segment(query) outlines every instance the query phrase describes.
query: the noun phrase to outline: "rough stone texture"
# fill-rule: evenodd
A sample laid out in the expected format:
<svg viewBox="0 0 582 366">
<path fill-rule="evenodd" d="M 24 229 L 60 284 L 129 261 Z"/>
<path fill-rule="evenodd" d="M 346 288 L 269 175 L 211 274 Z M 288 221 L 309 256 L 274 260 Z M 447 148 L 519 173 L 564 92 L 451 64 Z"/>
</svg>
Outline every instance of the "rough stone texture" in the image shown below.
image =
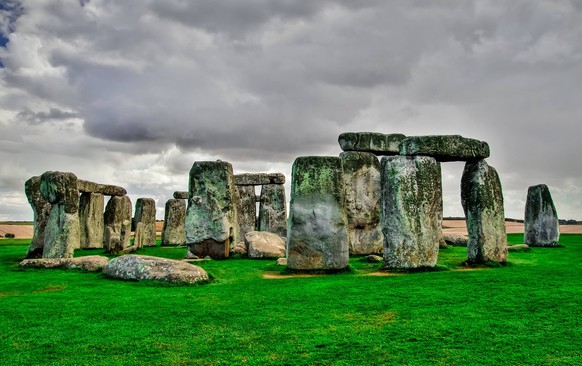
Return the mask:
<svg viewBox="0 0 582 366">
<path fill-rule="evenodd" d="M 103 248 L 104 230 L 104 196 L 100 193 L 89 193 L 85 192 L 80 195 L 79 211 L 80 233 L 80 247 L 84 249 L 99 248 Z"/>
<path fill-rule="evenodd" d="M 559 241 L 560 234 L 558 216 L 549 189 L 545 184 L 544 184 L 529 187 L 525 209 L 524 230 L 524 242 L 530 246 L 557 246 Z"/>
<path fill-rule="evenodd" d="M 410 157 L 406 156 L 392 156 L 382 158 L 381 165 L 381 203 L 382 208 L 381 223 L 384 239 L 384 268 L 408 268 L 431 267 L 435 266 L 438 258 L 439 244 L 441 237 L 441 228 L 439 220 L 442 210 L 441 166 L 434 158 L 423 156 Z"/>
<path fill-rule="evenodd" d="M 276 262 L 276 265 L 281 266 L 287 266 L 287 258 L 278 258 Z"/>
<path fill-rule="evenodd" d="M 463 235 L 457 234 L 445 234 L 444 233 L 443 238 L 446 243 L 446 244 L 456 246 L 467 246 L 468 241 L 468 237 Z"/>
<path fill-rule="evenodd" d="M 399 154 L 399 144 L 406 136 L 402 134 L 385 134 L 369 132 L 347 132 L 339 135 L 338 140 L 340 146 L 343 151 L 357 151 L 373 153 L 373 154 L 386 156 Z"/>
<path fill-rule="evenodd" d="M 208 275 L 202 268 L 183 261 L 140 255 L 125 255 L 110 260 L 102 272 L 108 277 L 126 280 L 140 281 L 145 280 L 155 280 L 176 283 L 182 282 L 193 283 L 200 281 L 205 281 L 209 279 Z"/>
<path fill-rule="evenodd" d="M 529 249 L 530 247 L 526 244 L 518 244 L 516 245 L 512 245 L 507 247 L 508 252 L 511 251 L 524 251 Z"/>
<path fill-rule="evenodd" d="M 138 198 L 136 201 L 136 205 L 134 219 L 134 227 L 137 227 L 137 223 L 142 223 L 143 225 L 141 233 L 141 246 L 156 246 L 156 213 L 155 200 L 151 198 Z"/>
<path fill-rule="evenodd" d="M 109 261 L 107 257 L 96 255 L 88 256 L 72 258 L 52 258 L 30 259 L 23 260 L 19 265 L 21 267 L 48 268 L 56 268 L 79 269 L 86 271 L 93 272 L 102 271 Z"/>
<path fill-rule="evenodd" d="M 98 193 L 109 196 L 123 196 L 127 194 L 127 191 L 123 187 L 111 185 L 101 184 L 83 180 L 77 180 L 77 188 L 80 192 L 91 193 Z"/>
<path fill-rule="evenodd" d="M 268 184 L 262 186 L 261 190 L 259 210 L 257 226 L 257 230 L 267 232 L 274 233 L 281 236 L 286 237 L 287 233 L 286 198 L 284 185 Z"/>
<path fill-rule="evenodd" d="M 288 268 L 294 270 L 314 270 L 333 271 L 347 268 L 349 259 L 349 249 L 346 228 L 346 219 L 343 207 L 344 193 L 342 178 L 341 160 L 337 157 L 310 157 L 298 157 L 293 164 L 292 173 L 290 210 L 289 215 L 289 227 L 287 240 L 288 256 Z"/>
<path fill-rule="evenodd" d="M 469 161 L 487 158 L 490 154 L 488 143 L 481 141 L 463 137 L 459 135 L 435 135 L 433 136 L 416 136 L 408 137 L 400 142 L 400 155 L 404 155 L 408 156 L 415 155 L 422 155 L 434 157 L 438 161 L 442 162 L 449 161 Z"/>
<path fill-rule="evenodd" d="M 238 174 L 234 176 L 234 181 L 236 185 L 253 185 L 278 184 L 285 184 L 285 176 L 280 173 L 246 173 L 244 174 Z"/>
<path fill-rule="evenodd" d="M 162 239 L 161 246 L 185 245 L 186 241 L 185 221 L 186 211 L 186 202 L 181 199 L 170 199 L 165 203 L 164 224 L 162 232 Z"/>
<path fill-rule="evenodd" d="M 186 200 L 189 199 L 189 192 L 187 191 L 175 191 L 173 194 L 174 199 L 182 199 Z"/>
<path fill-rule="evenodd" d="M 34 176 L 25 182 L 25 192 L 28 201 L 32 208 L 34 217 L 33 225 L 34 230 L 32 239 L 25 258 L 41 258 L 43 253 L 44 245 L 45 230 L 49 217 L 51 206 L 49 202 L 43 197 L 40 191 L 41 181 L 40 176 Z"/>
<path fill-rule="evenodd" d="M 131 230 L 131 222 L 132 206 L 131 201 L 128 196 L 112 196 L 107 203 L 104 214 L 104 223 L 105 227 L 104 234 L 104 246 L 106 250 L 112 253 L 117 253 L 130 246 Z"/>
<path fill-rule="evenodd" d="M 359 255 L 366 254 L 381 253 L 383 249 L 383 236 L 379 225 L 380 217 L 380 164 L 376 156 L 371 153 L 354 151 L 340 153 L 343 172 L 343 182 L 345 190 L 345 206 L 350 254 Z"/>
<path fill-rule="evenodd" d="M 247 233 L 244 236 L 248 257 L 257 259 L 264 258 L 276 258 L 285 257 L 286 253 L 286 243 L 285 238 L 273 233 L 267 232 L 252 231 Z"/>
<path fill-rule="evenodd" d="M 383 257 L 381 257 L 377 255 L 369 255 L 367 256 L 362 258 L 359 260 L 363 262 L 374 263 L 378 263 L 383 261 Z"/>
<path fill-rule="evenodd" d="M 488 261 L 505 262 L 507 257 L 507 244 L 502 189 L 500 181 L 496 170 L 488 165 L 484 159 L 472 162 L 466 162 L 461 181 L 461 200 L 467 221 L 468 241 L 467 245 L 468 261 L 472 263 L 483 263 Z"/>
<path fill-rule="evenodd" d="M 209 161 L 195 162 L 190 170 L 189 187 L 190 196 L 186 216 L 186 242 L 189 249 L 192 253 L 201 257 L 209 256 L 215 259 L 227 258 L 234 249 L 234 243 L 240 241 L 237 210 L 239 198 L 235 189 L 232 166 L 229 162 L 219 161 Z"/>
<path fill-rule="evenodd" d="M 125 249 L 124 252 L 128 249 L 132 247 L 132 251 L 134 251 L 144 246 L 144 243 L 148 242 L 149 238 L 149 231 L 146 227 L 146 226 L 147 225 L 142 222 L 138 222 L 135 226 L 134 235 L 134 239 L 133 244 L 132 246 Z"/>
<path fill-rule="evenodd" d="M 74 249 L 79 248 L 80 244 L 80 234 L 78 210 L 79 204 L 79 193 L 77 189 L 77 178 L 73 173 L 67 172 L 58 172 L 50 171 L 42 174 L 40 190 L 43 198 L 51 204 L 51 208 L 45 230 L 43 258 L 69 258 L 73 257 Z"/>
<path fill-rule="evenodd" d="M 236 186 L 235 188 L 239 196 L 238 219 L 241 238 L 248 232 L 255 231 L 257 226 L 257 214 L 256 210 L 255 187 L 253 186 Z"/>
</svg>

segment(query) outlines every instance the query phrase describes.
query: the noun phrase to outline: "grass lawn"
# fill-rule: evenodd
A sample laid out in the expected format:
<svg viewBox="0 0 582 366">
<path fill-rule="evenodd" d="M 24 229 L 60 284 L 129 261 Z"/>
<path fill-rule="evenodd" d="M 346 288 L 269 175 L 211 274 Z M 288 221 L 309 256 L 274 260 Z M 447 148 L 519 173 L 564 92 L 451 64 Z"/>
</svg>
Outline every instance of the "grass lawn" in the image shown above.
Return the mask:
<svg viewBox="0 0 582 366">
<path fill-rule="evenodd" d="M 325 276 L 283 278 L 272 260 L 233 259 L 200 263 L 215 279 L 211 284 L 187 286 L 166 285 L 154 282 L 125 282 L 106 279 L 100 274 L 69 270 L 20 269 L 17 265 L 26 252 L 28 240 L 0 240 L 0 365 L 270 365 L 399 365 L 582 365 L 582 235 L 563 234 L 560 248 L 534 248 L 528 252 L 509 253 L 510 265 L 496 268 L 463 269 L 460 264 L 466 259 L 466 248 L 457 247 L 440 250 L 439 267 L 448 270 L 407 274 L 375 275 L 379 266 L 351 259 L 352 272 Z M 185 249 L 153 247 L 142 250 L 138 253 L 179 259 L 184 257 Z M 524 242 L 521 234 L 509 234 L 510 243 Z M 103 253 L 99 250 L 76 251 L 76 256 Z M 264 279 L 265 274 L 273 274 L 278 279 Z"/>
</svg>

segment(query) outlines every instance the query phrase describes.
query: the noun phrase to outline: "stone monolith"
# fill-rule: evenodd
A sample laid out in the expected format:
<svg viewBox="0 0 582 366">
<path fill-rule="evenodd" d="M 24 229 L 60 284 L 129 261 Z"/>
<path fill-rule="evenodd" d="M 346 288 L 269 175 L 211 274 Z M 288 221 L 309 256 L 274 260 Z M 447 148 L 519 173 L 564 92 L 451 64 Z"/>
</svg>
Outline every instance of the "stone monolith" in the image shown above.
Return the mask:
<svg viewBox="0 0 582 366">
<path fill-rule="evenodd" d="M 142 230 L 140 234 L 142 239 L 140 247 L 156 246 L 156 213 L 155 200 L 151 198 L 137 198 L 136 203 L 135 212 L 133 221 L 134 223 L 134 227 L 137 227 L 137 223 L 142 223 L 143 225 Z"/>
<path fill-rule="evenodd" d="M 45 231 L 49 216 L 51 207 L 50 203 L 43 197 L 40 190 L 41 182 L 40 176 L 34 176 L 25 182 L 25 192 L 27 199 L 33 210 L 33 237 L 25 258 L 30 259 L 41 258 L 43 254 Z"/>
<path fill-rule="evenodd" d="M 257 227 L 256 198 L 254 185 L 239 185 L 234 187 L 240 197 L 238 211 L 238 220 L 241 238 L 248 232 L 255 231 Z"/>
<path fill-rule="evenodd" d="M 162 232 L 162 239 L 161 246 L 185 245 L 186 241 L 185 221 L 186 211 L 186 202 L 182 199 L 170 199 L 165 203 L 164 224 Z"/>
<path fill-rule="evenodd" d="M 104 230 L 104 196 L 100 193 L 93 193 L 83 192 L 80 197 L 79 210 L 80 234 L 80 246 L 82 249 L 103 248 Z"/>
<path fill-rule="evenodd" d="M 557 246 L 559 241 L 560 234 L 558 216 L 548 187 L 544 184 L 532 186 L 528 189 L 524 220 L 524 242 L 530 246 Z"/>
<path fill-rule="evenodd" d="M 105 227 L 104 232 L 104 246 L 106 250 L 114 254 L 119 253 L 130 245 L 131 234 L 132 206 L 130 198 L 127 196 L 112 196 L 109 200 L 106 206 L 104 214 L 104 223 Z"/>
<path fill-rule="evenodd" d="M 257 229 L 259 231 L 273 233 L 286 238 L 287 233 L 286 198 L 284 185 L 276 184 L 264 184 L 261 189 Z"/>
</svg>

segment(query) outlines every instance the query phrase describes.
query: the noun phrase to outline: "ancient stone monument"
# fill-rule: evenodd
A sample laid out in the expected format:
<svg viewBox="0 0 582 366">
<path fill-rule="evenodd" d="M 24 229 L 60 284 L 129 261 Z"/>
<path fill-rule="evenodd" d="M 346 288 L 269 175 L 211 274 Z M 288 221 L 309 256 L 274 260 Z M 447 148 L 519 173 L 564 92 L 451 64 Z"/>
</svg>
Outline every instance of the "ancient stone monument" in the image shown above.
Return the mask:
<svg viewBox="0 0 582 366">
<path fill-rule="evenodd" d="M 485 142 L 456 135 L 433 135 L 431 136 L 414 136 L 403 139 L 399 145 L 400 155 L 409 156 L 419 155 L 430 156 L 440 162 L 455 161 L 472 161 L 478 159 L 484 159 L 490 156 L 489 145 Z"/>
<path fill-rule="evenodd" d="M 129 247 L 131 236 L 131 222 L 132 206 L 131 201 L 128 196 L 112 196 L 106 206 L 104 214 L 104 224 L 105 228 L 104 237 L 104 248 L 111 253 L 116 254 Z"/>
<path fill-rule="evenodd" d="M 241 238 L 248 232 L 256 231 L 256 202 L 255 187 L 252 185 L 236 185 L 235 188 L 240 198 L 239 202 L 238 213 L 240 232 Z"/>
<path fill-rule="evenodd" d="M 285 189 L 283 184 L 264 184 L 261 189 L 257 229 L 259 231 L 273 233 L 286 238 L 287 232 L 286 199 L 285 194 Z"/>
<path fill-rule="evenodd" d="M 189 181 L 189 197 L 186 218 L 186 244 L 191 253 L 200 257 L 209 256 L 215 259 L 220 259 L 228 257 L 233 249 L 235 241 L 240 241 L 237 211 L 238 202 L 235 187 L 232 167 L 230 163 L 218 160 L 219 161 L 207 161 L 195 162 L 190 170 Z"/>
<path fill-rule="evenodd" d="M 182 199 L 169 199 L 166 203 L 165 207 L 164 222 L 162 233 L 162 246 L 185 245 L 186 241 L 185 221 L 186 211 L 186 202 Z"/>
<path fill-rule="evenodd" d="M 323 157 L 310 156 L 297 158 L 293 165 L 292 172 L 291 195 L 287 247 L 288 269 L 297 270 L 338 271 L 348 267 L 349 255 L 348 239 L 346 229 L 347 222 L 343 206 L 344 195 L 341 160 L 337 157 Z"/>
<path fill-rule="evenodd" d="M 40 176 L 34 176 L 25 182 L 25 191 L 28 201 L 32 208 L 34 219 L 33 224 L 34 230 L 33 237 L 26 256 L 27 259 L 37 258 L 41 258 L 43 254 L 44 244 L 45 230 L 48 220 L 51 207 L 50 203 L 43 197 L 40 191 L 41 180 Z"/>
<path fill-rule="evenodd" d="M 530 246 L 557 246 L 559 241 L 560 234 L 558 216 L 548 187 L 544 184 L 529 187 L 527 195 L 527 199 L 525 208 L 524 231 L 524 242 Z"/>
<path fill-rule="evenodd" d="M 97 248 L 103 248 L 104 230 L 104 223 L 103 219 L 104 209 L 104 196 L 100 193 L 95 193 L 83 192 L 80 197 L 79 209 L 80 231 L 80 246 L 82 249 Z"/>
<path fill-rule="evenodd" d="M 354 151 L 367 152 L 382 156 L 397 155 L 399 154 L 399 144 L 406 136 L 402 134 L 387 134 L 368 132 L 347 132 L 339 135 L 338 140 L 340 146 L 343 151 Z"/>
<path fill-rule="evenodd" d="M 142 223 L 142 228 L 140 233 L 141 237 L 140 246 L 156 246 L 156 211 L 154 198 L 138 198 L 136 201 L 136 206 L 134 218 L 134 227 L 137 227 L 137 223 Z"/>
</svg>

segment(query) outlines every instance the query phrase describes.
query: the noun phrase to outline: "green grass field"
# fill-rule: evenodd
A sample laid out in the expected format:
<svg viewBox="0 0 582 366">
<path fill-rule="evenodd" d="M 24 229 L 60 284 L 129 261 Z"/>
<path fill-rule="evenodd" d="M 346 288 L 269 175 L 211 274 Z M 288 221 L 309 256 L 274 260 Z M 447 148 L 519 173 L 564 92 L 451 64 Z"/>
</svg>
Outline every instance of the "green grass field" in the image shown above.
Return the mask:
<svg viewBox="0 0 582 366">
<path fill-rule="evenodd" d="M 0 365 L 396 365 L 582 365 L 582 235 L 563 234 L 560 248 L 534 248 L 528 252 L 510 253 L 508 267 L 463 269 L 461 264 L 466 258 L 465 247 L 441 249 L 439 264 L 443 271 L 377 276 L 378 265 L 351 259 L 352 272 L 325 276 L 281 278 L 281 269 L 270 260 L 231 259 L 223 261 L 208 261 L 200 263 L 215 279 L 211 284 L 187 286 L 166 285 L 154 282 L 125 282 L 106 279 L 100 274 L 69 270 L 19 269 L 18 264 L 26 252 L 27 240 L 0 240 Z M 155 248 L 142 249 L 139 253 L 179 259 L 184 257 L 185 248 Z M 508 235 L 510 243 L 522 242 L 522 235 Z M 94 250 L 76 252 L 76 256 L 102 253 Z M 264 279 L 269 273 L 278 279 Z"/>
</svg>

